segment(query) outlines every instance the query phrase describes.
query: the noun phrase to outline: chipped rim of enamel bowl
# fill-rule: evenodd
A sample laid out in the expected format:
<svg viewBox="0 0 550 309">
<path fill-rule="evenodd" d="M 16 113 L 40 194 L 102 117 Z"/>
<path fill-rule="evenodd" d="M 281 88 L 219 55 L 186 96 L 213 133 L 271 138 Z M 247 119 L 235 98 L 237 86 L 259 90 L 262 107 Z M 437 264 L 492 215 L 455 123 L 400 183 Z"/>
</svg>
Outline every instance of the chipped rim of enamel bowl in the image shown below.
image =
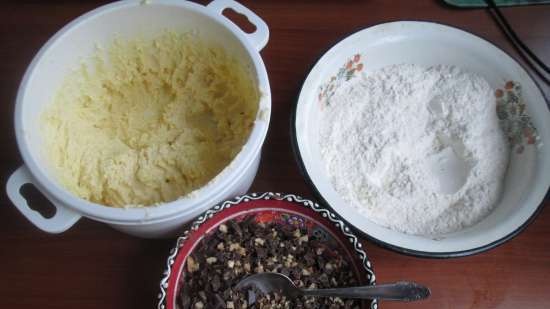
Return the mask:
<svg viewBox="0 0 550 309">
<path fill-rule="evenodd" d="M 132 0 L 117 2 L 101 6 L 77 18 L 58 31 L 38 52 L 27 69 L 18 90 L 15 111 L 15 130 L 17 143 L 25 164 L 10 176 L 6 188 L 8 195 L 17 208 L 32 222 L 43 230 L 54 233 L 64 231 L 75 223 L 82 215 L 101 222 L 128 225 L 140 225 L 146 223 L 156 223 L 185 216 L 192 217 L 223 199 L 232 185 L 242 180 L 243 176 L 258 159 L 268 129 L 271 110 L 271 93 L 266 69 L 259 52 L 267 43 L 269 36 L 269 30 L 265 22 L 247 8 L 232 0 L 215 0 L 205 6 L 186 1 L 172 0 L 158 0 L 151 3 Z M 35 77 L 36 66 L 50 58 L 49 50 L 64 40 L 68 33 L 77 28 L 86 27 L 86 22 L 121 10 L 134 9 L 138 6 L 168 6 L 194 14 L 218 27 L 224 28 L 233 35 L 232 40 L 243 49 L 251 64 L 261 96 L 254 125 L 246 142 L 231 163 L 206 185 L 188 195 L 174 201 L 160 204 L 155 206 L 118 208 L 105 206 L 77 197 L 59 184 L 40 165 L 36 153 L 36 149 L 32 149 L 25 132 L 24 106 L 27 105 L 28 85 Z M 53 203 L 57 210 L 57 214 L 46 223 L 45 219 L 30 209 L 18 191 L 24 183 L 32 183 Z M 245 33 L 234 23 L 222 15 L 222 10 L 230 8 L 246 16 L 257 27 L 254 33 Z"/>
</svg>

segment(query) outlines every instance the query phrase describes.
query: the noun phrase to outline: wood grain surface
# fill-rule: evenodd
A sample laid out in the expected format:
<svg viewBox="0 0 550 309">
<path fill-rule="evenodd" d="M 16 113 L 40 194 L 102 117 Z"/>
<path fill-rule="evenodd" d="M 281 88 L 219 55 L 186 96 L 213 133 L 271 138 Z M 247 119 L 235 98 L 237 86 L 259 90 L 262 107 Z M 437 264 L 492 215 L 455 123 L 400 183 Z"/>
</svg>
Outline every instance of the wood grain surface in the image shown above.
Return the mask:
<svg viewBox="0 0 550 309">
<path fill-rule="evenodd" d="M 47 235 L 31 225 L 12 205 L 4 192 L 0 197 L 0 308 L 103 308 L 153 308 L 156 304 L 159 283 L 167 254 L 174 240 L 145 240 L 133 238 L 115 231 L 103 224 L 83 219 L 67 232 L 59 235 Z M 272 31 L 269 43 L 261 53 L 266 64 L 272 88 L 273 106 L 272 120 L 261 163 L 252 191 L 268 191 L 291 192 L 312 198 L 312 194 L 300 174 L 291 151 L 289 133 L 289 117 L 303 81 L 315 61 L 334 44 L 351 33 L 379 23 L 397 20 L 423 20 L 443 23 L 467 30 L 492 42 L 519 60 L 518 55 L 484 9 L 464 10 L 453 9 L 434 0 L 310 1 L 241 1 L 266 21 Z M 379 282 L 407 279 L 424 283 L 431 287 L 433 295 L 428 301 L 407 304 L 383 302 L 381 308 L 440 309 L 451 308 L 550 309 L 550 210 L 547 206 L 529 227 L 517 237 L 491 251 L 470 257 L 446 260 L 423 259 L 400 255 L 366 242 L 366 247 L 374 266 Z M 0 6 L 0 130 L 1 134 L 0 171 L 3 183 L 22 162 L 17 149 L 13 129 L 13 115 L 15 95 L 24 70 L 42 44 L 66 23 L 83 13 L 100 5 L 102 1 L 38 1 L 1 1 Z M 535 52 L 548 63 L 550 59 L 550 5 L 503 9 L 518 33 Z M 542 90 L 549 96 L 550 86 L 541 83 Z"/>
</svg>

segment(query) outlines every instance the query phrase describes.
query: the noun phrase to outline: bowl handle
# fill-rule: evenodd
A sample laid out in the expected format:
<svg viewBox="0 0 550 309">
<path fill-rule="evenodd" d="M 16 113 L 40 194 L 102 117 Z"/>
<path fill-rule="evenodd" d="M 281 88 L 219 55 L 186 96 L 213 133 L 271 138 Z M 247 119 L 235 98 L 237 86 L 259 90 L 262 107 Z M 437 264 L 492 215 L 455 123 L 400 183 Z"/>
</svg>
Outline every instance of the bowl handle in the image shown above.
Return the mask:
<svg viewBox="0 0 550 309">
<path fill-rule="evenodd" d="M 23 165 L 16 170 L 9 178 L 6 185 L 7 194 L 12 202 L 24 216 L 36 226 L 42 230 L 51 233 L 60 233 L 66 230 L 76 223 L 81 217 L 79 214 L 54 201 L 41 191 L 54 206 L 56 209 L 54 216 L 50 218 L 45 218 L 38 212 L 30 208 L 26 200 L 20 193 L 20 188 L 25 184 L 29 183 L 34 184 L 37 189 L 40 189 L 34 182 L 34 180 L 27 167 Z"/>
<path fill-rule="evenodd" d="M 221 15 L 225 9 L 230 8 L 243 15 L 246 16 L 250 23 L 256 26 L 256 30 L 252 33 L 248 33 L 242 32 L 247 36 L 249 40 L 255 48 L 259 51 L 267 44 L 269 37 L 269 29 L 266 23 L 258 16 L 249 9 L 241 4 L 235 1 L 231 0 L 212 0 L 206 7 L 216 13 Z"/>
</svg>

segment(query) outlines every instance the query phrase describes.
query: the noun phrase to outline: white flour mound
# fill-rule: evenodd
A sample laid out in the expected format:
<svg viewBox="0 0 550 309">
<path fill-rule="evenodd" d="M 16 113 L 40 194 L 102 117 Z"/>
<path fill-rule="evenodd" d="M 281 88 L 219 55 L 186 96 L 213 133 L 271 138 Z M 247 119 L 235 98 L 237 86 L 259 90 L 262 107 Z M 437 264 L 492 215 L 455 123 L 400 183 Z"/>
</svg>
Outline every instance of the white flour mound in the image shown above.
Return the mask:
<svg viewBox="0 0 550 309">
<path fill-rule="evenodd" d="M 320 129 L 319 143 L 326 170 L 335 189 L 344 199 L 368 218 L 376 223 L 389 228 L 411 234 L 432 236 L 456 231 L 476 223 L 486 216 L 500 199 L 504 176 L 508 163 L 509 147 L 504 134 L 499 126 L 492 89 L 482 77 L 463 71 L 453 66 L 425 67 L 407 64 L 386 67 L 377 71 L 365 73 L 349 81 L 337 90 L 323 114 Z"/>
</svg>

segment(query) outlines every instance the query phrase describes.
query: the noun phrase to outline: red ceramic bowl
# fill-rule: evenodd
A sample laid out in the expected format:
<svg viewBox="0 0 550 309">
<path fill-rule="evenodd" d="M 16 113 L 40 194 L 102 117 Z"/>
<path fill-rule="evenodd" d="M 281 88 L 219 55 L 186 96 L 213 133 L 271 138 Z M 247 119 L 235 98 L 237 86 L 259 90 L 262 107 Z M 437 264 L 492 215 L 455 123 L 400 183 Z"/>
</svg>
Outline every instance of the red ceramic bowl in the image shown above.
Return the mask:
<svg viewBox="0 0 550 309">
<path fill-rule="evenodd" d="M 352 233 L 350 229 L 337 215 L 313 202 L 291 194 L 269 193 L 244 195 L 215 206 L 197 218 L 193 223 L 190 229 L 177 239 L 176 246 L 171 251 L 167 261 L 167 267 L 160 285 L 158 309 L 177 309 L 175 300 L 181 286 L 185 283 L 185 279 L 181 277 L 184 264 L 186 259 L 201 240 L 212 235 L 219 225 L 229 220 L 243 220 L 252 216 L 258 222 L 274 222 L 284 225 L 295 225 L 306 228 L 309 235 L 322 241 L 328 250 L 343 252 L 355 271 L 358 280 L 362 285 L 369 284 L 375 284 L 375 276 L 368 258 L 357 237 Z M 377 309 L 377 300 L 363 302 L 363 308 Z"/>
</svg>

